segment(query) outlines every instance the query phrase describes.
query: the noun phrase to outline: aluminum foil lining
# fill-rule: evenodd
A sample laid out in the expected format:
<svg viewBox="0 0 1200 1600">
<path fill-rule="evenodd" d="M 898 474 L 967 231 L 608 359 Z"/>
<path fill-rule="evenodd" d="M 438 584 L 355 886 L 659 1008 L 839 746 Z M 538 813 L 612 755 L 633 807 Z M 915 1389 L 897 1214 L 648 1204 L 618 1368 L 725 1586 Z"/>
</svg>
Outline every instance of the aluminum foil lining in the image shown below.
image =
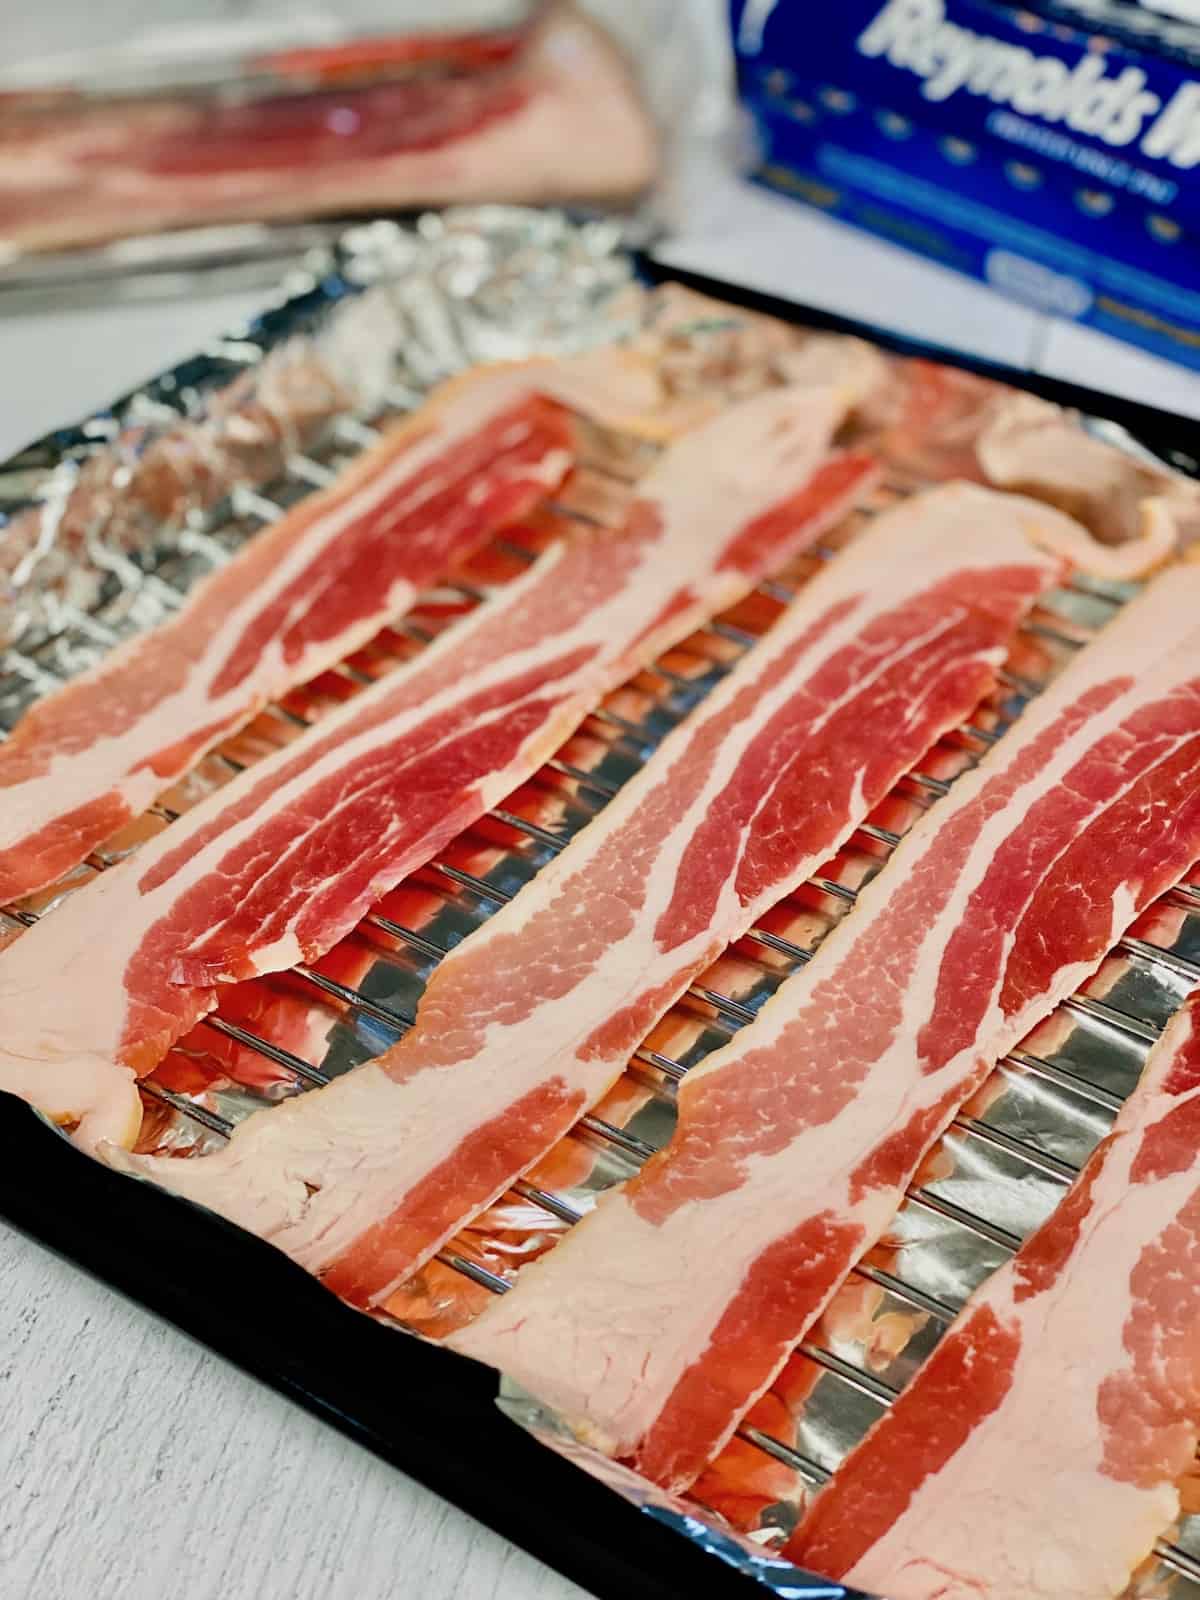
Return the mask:
<svg viewBox="0 0 1200 1600">
<path fill-rule="evenodd" d="M 717 1519 L 700 1516 L 694 1503 L 658 1488 L 623 1465 L 579 1443 L 554 1415 L 511 1385 L 505 1384 L 498 1404 L 501 1410 L 540 1442 L 613 1490 L 629 1503 L 739 1573 L 751 1578 L 779 1600 L 875 1600 L 861 1591 L 804 1572 L 747 1538 L 722 1527 Z"/>
<path fill-rule="evenodd" d="M 58 637 L 90 631 L 98 653 L 129 632 L 157 623 L 178 601 L 189 574 L 169 570 L 201 549 L 209 529 L 252 508 L 252 492 L 277 479 L 298 454 L 327 445 L 335 428 L 417 404 L 434 383 L 474 362 L 583 348 L 632 329 L 640 312 L 630 260 L 620 248 L 620 228 L 612 221 L 572 222 L 559 213 L 486 205 L 428 215 L 411 225 L 380 221 L 341 232 L 329 259 L 290 279 L 283 302 L 82 424 L 50 434 L 0 468 L 0 653 L 0 670 L 23 671 Z"/>
<path fill-rule="evenodd" d="M 575 349 L 633 332 L 647 310 L 615 226 L 511 207 L 482 207 L 350 230 L 336 241 L 336 265 L 292 283 L 283 303 L 87 422 L 49 437 L 0 470 L 7 653 L 0 657 L 0 726 L 11 726 L 23 707 L 136 630 L 161 620 L 213 563 L 362 446 L 372 417 L 415 406 L 432 383 L 475 360 Z M 699 1483 L 694 1499 L 676 1500 L 581 1445 L 530 1399 L 507 1389 L 502 1404 L 512 1418 L 649 1514 L 780 1597 L 855 1600 L 842 1586 L 801 1574 L 772 1553 L 804 1504 L 913 1372 L 968 1294 L 1049 1211 L 1107 1126 L 1161 1026 L 1200 977 L 1200 888 L 1187 887 L 1157 905 L 1087 986 L 1015 1051 L 928 1160 L 896 1225 L 802 1348 L 735 1441 L 724 1479 Z M 586 779 L 553 796 L 553 813 L 524 834 L 494 820 L 454 856 L 455 881 L 406 888 L 401 922 L 421 933 L 417 942 L 348 939 L 339 950 L 338 981 L 364 998 L 359 1006 L 288 992 L 288 1025 L 311 1065 L 332 1077 L 377 1054 L 398 1039 L 437 957 L 528 881 L 550 856 L 545 827 L 565 838 L 578 831 L 724 673 L 739 651 L 726 638 L 693 681 L 627 692 L 619 726 L 571 757 Z M 510 1270 L 549 1247 L 568 1224 L 669 1136 L 674 1114 L 669 1086 L 640 1077 L 627 1080 L 601 1110 L 615 1136 L 582 1144 L 557 1185 L 563 1216 L 510 1196 L 461 1236 L 390 1312 L 430 1336 L 462 1310 L 462 1290 L 503 1289 Z M 299 1086 L 260 1062 L 257 1088 L 233 1080 L 214 1090 L 159 1086 L 158 1148 L 202 1151 L 220 1142 L 222 1128 Z M 1200 1600 L 1200 1519 L 1189 1516 L 1132 1585 L 1131 1600 Z M 688 1001 L 670 1014 L 648 1043 L 686 1068 L 724 1043 L 739 1024 L 727 1009 Z M 748 1015 L 793 970 L 784 959 L 752 963 L 729 954 L 706 981 Z M 1062 627 L 1087 634 L 1129 590 L 1096 583 L 1057 596 Z M 842 909 L 835 899 L 790 904 L 777 931 L 793 943 L 813 945 Z M 1028 675 L 1043 679 L 1065 656 L 1052 640 L 1041 640 Z M 990 710 L 1000 724 L 1018 712 L 1023 694 L 1005 687 Z M 847 883 L 873 867 L 846 852 Z"/>
</svg>

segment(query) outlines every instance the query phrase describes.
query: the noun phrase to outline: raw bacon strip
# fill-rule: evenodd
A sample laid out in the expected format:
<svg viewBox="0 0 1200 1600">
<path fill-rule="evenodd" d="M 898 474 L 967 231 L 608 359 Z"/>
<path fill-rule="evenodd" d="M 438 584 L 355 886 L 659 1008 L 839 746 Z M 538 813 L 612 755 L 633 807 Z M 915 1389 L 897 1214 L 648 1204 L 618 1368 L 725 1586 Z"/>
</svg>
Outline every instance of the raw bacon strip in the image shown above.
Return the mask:
<svg viewBox="0 0 1200 1600">
<path fill-rule="evenodd" d="M 141 811 L 220 739 L 250 719 L 267 701 L 347 655 L 409 606 L 418 593 L 562 481 L 572 461 L 571 418 L 561 406 L 534 393 L 530 375 L 506 369 L 459 386 L 362 458 L 330 489 L 306 498 L 202 584 L 172 621 L 120 647 L 96 668 L 33 708 L 0 750 L 0 904 L 50 884 Z"/>
<path fill-rule="evenodd" d="M 1043 508 L 968 486 L 950 486 L 895 510 L 823 572 L 696 714 L 666 740 L 657 756 L 530 888 L 445 960 L 429 982 L 413 1031 L 385 1056 L 300 1102 L 243 1125 L 226 1150 L 205 1160 L 134 1165 L 269 1237 L 355 1304 L 376 1304 L 537 1160 L 608 1090 L 649 1028 L 723 948 L 834 851 L 903 772 L 986 693 L 1018 619 L 1058 572 L 1057 563 L 1036 552 L 1025 530 Z"/>
<path fill-rule="evenodd" d="M 665 1486 L 685 1487 L 728 1439 L 738 1419 L 768 1385 L 853 1265 L 886 1229 L 922 1156 L 1004 1053 L 1095 969 L 1138 911 L 1176 880 L 1200 850 L 1200 573 L 1184 568 L 1159 580 L 1082 653 L 977 767 L 923 817 L 806 967 L 786 983 L 750 1027 L 688 1074 L 679 1091 L 679 1123 L 670 1144 L 633 1181 L 612 1195 L 459 1340 L 544 1398 L 601 1445 Z"/>
<path fill-rule="evenodd" d="M 978 440 L 997 403 L 1009 393 L 1002 385 L 974 374 L 924 359 L 913 358 L 892 362 L 890 382 L 877 393 L 876 402 L 881 411 L 877 448 L 882 459 L 902 476 L 918 483 L 951 475 L 974 481 L 984 479 L 977 456 Z"/>
<path fill-rule="evenodd" d="M 891 364 L 885 381 L 878 381 L 863 419 L 871 448 L 892 468 L 919 481 L 953 475 L 1032 495 L 1074 516 L 1089 533 L 1069 555 L 1084 570 L 1102 578 L 1120 580 L 1144 576 L 1168 559 L 1178 544 L 1191 544 L 1200 533 L 1200 485 L 1163 465 L 1147 461 L 1087 431 L 1078 414 L 1033 396 L 946 366 L 912 358 Z"/>
<path fill-rule="evenodd" d="M 789 1556 L 905 1600 L 966 1595 L 975 1600 L 1096 1600 L 1124 1592 L 1130 1574 L 1180 1512 L 1177 1485 L 1192 1466 L 1200 1434 L 1200 1033 L 1194 999 L 1166 1031 L 1110 1135 L 1092 1156 L 1071 1192 L 1044 1226 L 975 1294 L 917 1378 L 841 1468 L 791 1542 Z"/>
<path fill-rule="evenodd" d="M 978 441 L 977 456 L 987 481 L 1047 500 L 1084 522 L 1109 549 L 1110 577 L 1131 576 L 1163 561 L 1177 541 L 1191 545 L 1200 533 L 1200 485 L 1161 464 L 1141 460 L 1120 447 L 1086 432 L 1075 414 L 1028 394 L 1001 391 Z M 1145 505 L 1151 499 L 1163 501 L 1170 512 L 1170 535 L 1145 526 Z"/>
<path fill-rule="evenodd" d="M 376 899 L 535 771 L 608 690 L 748 590 L 768 570 L 805 546 L 859 494 L 874 468 L 867 458 L 826 455 L 829 441 L 852 396 L 833 389 L 776 389 L 736 408 L 668 450 L 647 476 L 620 533 L 602 530 L 554 546 L 529 570 L 412 662 L 222 789 L 30 930 L 0 959 L 0 1087 L 22 1094 L 59 1121 L 81 1119 L 80 1141 L 131 1139 L 139 1120 L 132 1071 L 145 1074 L 187 1029 L 216 1005 L 216 985 L 313 959 L 346 933 Z"/>
<path fill-rule="evenodd" d="M 1077 413 L 991 380 L 923 359 L 887 357 L 877 348 L 851 336 L 816 333 L 667 283 L 657 291 L 651 322 L 657 364 L 669 396 L 656 419 L 659 428 L 704 412 L 718 394 L 774 380 L 818 382 L 853 374 L 861 397 L 855 416 L 855 443 L 871 450 L 899 477 L 913 485 L 959 478 L 1030 495 L 1066 512 L 1079 524 L 1068 559 L 1088 573 L 1111 580 L 1138 578 L 1164 563 L 1178 545 L 1189 546 L 1200 536 L 1200 484 L 1087 430 Z"/>
</svg>

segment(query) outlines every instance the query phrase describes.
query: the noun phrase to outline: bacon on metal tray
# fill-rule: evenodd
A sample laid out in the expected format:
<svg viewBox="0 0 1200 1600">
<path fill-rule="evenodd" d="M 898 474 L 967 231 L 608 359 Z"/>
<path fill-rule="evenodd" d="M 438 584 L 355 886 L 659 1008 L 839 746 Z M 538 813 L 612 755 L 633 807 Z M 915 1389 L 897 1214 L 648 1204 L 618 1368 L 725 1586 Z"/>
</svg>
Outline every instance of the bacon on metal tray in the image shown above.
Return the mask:
<svg viewBox="0 0 1200 1600">
<path fill-rule="evenodd" d="M 1200 1425 L 1200 1034 L 1194 999 L 1165 1031 L 1115 1125 L 1050 1219 L 978 1290 L 916 1378 L 841 1467 L 789 1544 L 790 1557 L 815 1569 L 908 1600 L 963 1594 L 986 1600 L 1098 1600 L 1123 1593 L 1127 1579 L 1181 1512 L 1178 1485 L 1193 1468 Z"/>
<path fill-rule="evenodd" d="M 415 1028 L 383 1057 L 302 1101 L 250 1120 L 215 1158 L 134 1166 L 270 1237 L 356 1304 L 376 1304 L 533 1164 L 609 1089 L 649 1027 L 726 946 L 832 853 L 911 764 L 985 695 L 1018 622 L 1060 569 L 1032 543 L 1028 530 L 1047 514 L 1039 505 L 968 486 L 951 486 L 916 499 L 881 519 L 824 570 L 695 714 L 667 739 L 650 763 L 525 891 L 442 962 L 421 1000 Z"/>
<path fill-rule="evenodd" d="M 0 750 L 0 904 L 50 884 L 140 812 L 215 744 L 251 719 L 265 704 L 344 658 L 412 605 L 415 596 L 562 483 L 575 457 L 571 416 L 562 405 L 537 393 L 538 367 L 471 375 L 386 436 L 326 489 L 305 498 L 201 584 L 173 619 L 109 653 L 96 667 L 32 707 Z M 552 391 L 549 366 L 539 374 Z"/>
<path fill-rule="evenodd" d="M 585 530 L 551 547 L 525 575 L 502 589 L 417 658 L 212 795 L 125 861 L 86 885 L 2 954 L 0 1004 L 7 1022 L 0 1048 L 0 1086 L 22 1094 L 60 1121 L 81 1120 L 80 1139 L 127 1141 L 137 1133 L 135 1074 L 149 1071 L 178 1038 L 217 1003 L 217 985 L 313 959 L 346 933 L 374 901 L 537 769 L 604 694 L 818 537 L 851 503 L 875 470 L 869 457 L 829 453 L 830 441 L 853 396 L 840 388 L 776 388 L 731 409 L 668 449 L 643 481 L 622 530 Z M 63 1007 L 64 984 L 75 1000 Z"/>
<path fill-rule="evenodd" d="M 858 1260 L 887 1229 L 920 1160 L 1001 1055 L 1099 966 L 1115 940 L 1200 854 L 1200 574 L 1188 567 L 1158 579 L 1082 652 L 977 766 L 919 821 L 814 956 L 733 1040 L 689 1073 L 679 1088 L 679 1123 L 667 1148 L 583 1222 L 460 1339 L 582 1426 L 587 1435 L 667 1487 L 686 1487 L 720 1448 Z"/>
</svg>

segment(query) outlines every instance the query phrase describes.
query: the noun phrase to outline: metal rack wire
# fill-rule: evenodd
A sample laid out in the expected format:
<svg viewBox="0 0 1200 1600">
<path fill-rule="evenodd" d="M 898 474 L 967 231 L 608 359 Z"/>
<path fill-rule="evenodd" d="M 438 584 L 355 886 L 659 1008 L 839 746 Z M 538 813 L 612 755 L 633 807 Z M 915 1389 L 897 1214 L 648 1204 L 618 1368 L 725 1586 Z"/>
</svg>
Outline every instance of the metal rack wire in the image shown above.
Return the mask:
<svg viewBox="0 0 1200 1600">
<path fill-rule="evenodd" d="M 1048 1213 L 1118 1109 L 1161 1025 L 1200 978 L 1200 887 L 1185 884 L 1169 893 L 1117 947 L 1099 975 L 1003 1061 L 981 1095 L 960 1114 L 910 1190 L 893 1239 L 855 1269 L 851 1286 L 876 1297 L 867 1317 L 847 1317 L 840 1300 L 793 1358 L 807 1396 L 788 1439 L 745 1424 L 736 1437 L 792 1470 L 801 1486 L 817 1488 L 917 1365 L 968 1293 Z M 144 1084 L 159 1147 L 198 1152 L 225 1138 L 241 1118 L 280 1097 L 320 1085 L 403 1036 L 429 971 L 456 941 L 508 900 L 595 815 L 740 657 L 830 550 L 822 550 L 759 588 L 751 603 L 713 621 L 602 704 L 539 775 L 368 914 L 352 938 L 365 946 L 361 975 L 348 982 L 326 961 L 291 968 L 288 993 L 312 1004 L 333 1046 L 317 1061 L 218 1009 L 196 1031 L 266 1062 L 278 1075 L 265 1091 L 236 1078 L 184 1092 L 154 1074 Z M 582 1183 L 559 1189 L 522 1179 L 510 1197 L 545 1218 L 545 1243 L 583 1216 L 598 1191 L 629 1173 L 670 1136 L 674 1088 L 692 1066 L 752 1019 L 765 999 L 804 963 L 917 816 L 998 739 L 1025 703 L 1123 602 L 1128 588 L 1076 580 L 1049 596 L 1027 623 L 993 696 L 908 776 L 845 850 L 699 979 L 632 1058 L 626 1082 L 638 1091 L 619 1115 L 601 1106 L 582 1118 L 570 1138 L 597 1157 Z M 343 419 L 321 450 L 291 458 L 281 484 L 233 496 L 225 517 L 194 531 L 166 558 L 118 574 L 146 598 L 145 614 L 176 608 L 190 584 L 306 490 L 324 483 L 376 433 L 360 419 Z M 18 682 L 36 699 L 123 636 L 107 624 L 101 614 L 63 612 L 60 629 L 28 653 L 3 657 L 10 721 Z M 469 611 L 485 594 L 469 572 L 424 598 L 378 645 L 334 669 L 347 699 L 421 650 L 437 630 L 436 604 Z M 0 939 L 43 916 L 57 901 L 137 847 L 124 838 L 97 852 L 60 887 L 0 912 Z M 502 1294 L 514 1274 L 474 1233 L 443 1249 L 437 1261 L 477 1288 Z M 1200 1595 L 1200 1528 L 1190 1522 L 1156 1553 L 1171 1598 Z M 263 714 L 281 740 L 319 720 L 320 706 L 292 695 Z M 204 782 L 219 782 L 243 769 L 252 755 L 241 736 L 202 762 Z M 489 553 L 523 567 L 537 554 L 511 536 L 495 541 Z M 418 928 L 393 911 L 408 890 L 434 907 Z M 181 811 L 168 798 L 150 810 L 144 828 L 168 827 Z M 584 513 L 568 497 L 547 507 L 566 527 Z M 852 525 L 912 486 L 889 489 L 853 514 Z M 875 1337 L 886 1318 L 899 1333 L 881 1357 Z M 766 1515 L 786 1520 L 783 1504 Z"/>
</svg>

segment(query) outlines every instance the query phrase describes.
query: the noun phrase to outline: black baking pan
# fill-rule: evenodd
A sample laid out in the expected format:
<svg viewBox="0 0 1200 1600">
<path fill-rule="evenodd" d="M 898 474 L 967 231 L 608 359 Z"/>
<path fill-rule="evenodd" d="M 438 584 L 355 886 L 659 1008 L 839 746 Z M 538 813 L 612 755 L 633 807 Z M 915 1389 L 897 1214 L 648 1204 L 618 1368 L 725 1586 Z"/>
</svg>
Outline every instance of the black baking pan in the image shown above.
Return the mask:
<svg viewBox="0 0 1200 1600">
<path fill-rule="evenodd" d="M 0 1093 L 0 1216 L 231 1360 L 605 1600 L 660 1600 L 679 1595 L 746 1596 L 767 1591 L 799 1600 L 854 1600 L 846 1588 L 764 1559 L 752 1577 L 744 1551 L 698 1520 L 640 1510 L 525 1433 L 496 1408 L 496 1374 L 432 1345 L 404 1335 L 346 1307 L 280 1252 L 211 1213 L 88 1160 L 17 1098 Z M 798 324 L 859 335 L 903 355 L 928 357 L 969 369 L 1121 425 L 1141 448 L 1194 475 L 1200 428 L 1184 417 L 899 337 L 859 322 L 640 257 L 636 267 L 646 282 L 675 281 L 724 300 Z"/>
</svg>

